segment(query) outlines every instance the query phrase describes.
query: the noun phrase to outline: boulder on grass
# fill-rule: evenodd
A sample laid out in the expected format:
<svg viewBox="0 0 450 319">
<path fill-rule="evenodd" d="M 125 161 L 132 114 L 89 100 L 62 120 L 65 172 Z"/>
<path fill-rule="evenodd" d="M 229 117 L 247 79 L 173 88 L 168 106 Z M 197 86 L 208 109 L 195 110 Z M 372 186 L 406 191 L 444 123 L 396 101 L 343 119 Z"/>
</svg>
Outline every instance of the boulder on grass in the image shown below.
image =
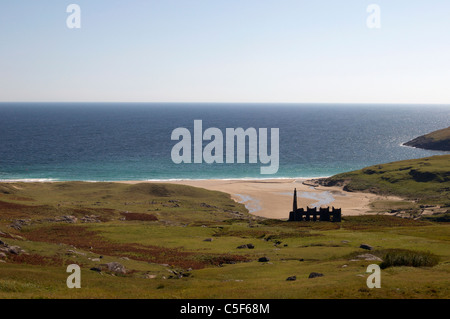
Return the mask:
<svg viewBox="0 0 450 319">
<path fill-rule="evenodd" d="M 372 250 L 373 248 L 373 247 L 367 244 L 362 244 L 361 243 L 360 248 L 368 250 Z"/>
<path fill-rule="evenodd" d="M 286 281 L 295 281 L 296 280 L 296 276 L 291 276 L 287 278 Z"/>
<path fill-rule="evenodd" d="M 311 272 L 308 278 L 313 278 L 325 276 L 321 273 L 313 272 Z"/>
</svg>

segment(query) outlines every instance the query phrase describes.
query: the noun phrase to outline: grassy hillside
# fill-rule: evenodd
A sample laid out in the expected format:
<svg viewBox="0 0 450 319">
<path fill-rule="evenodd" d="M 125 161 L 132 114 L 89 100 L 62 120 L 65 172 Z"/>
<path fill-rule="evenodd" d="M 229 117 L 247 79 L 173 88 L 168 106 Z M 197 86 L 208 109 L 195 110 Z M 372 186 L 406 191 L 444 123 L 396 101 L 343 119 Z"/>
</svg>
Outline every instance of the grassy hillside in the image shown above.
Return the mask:
<svg viewBox="0 0 450 319">
<path fill-rule="evenodd" d="M 355 171 L 339 174 L 323 180 L 323 185 L 342 185 L 346 191 L 366 191 L 379 194 L 388 195 L 394 195 L 418 201 L 418 203 L 436 205 L 450 206 L 450 155 L 444 155 L 410 160 L 401 161 L 371 166 Z"/>
<path fill-rule="evenodd" d="M 143 183 L 135 185 L 115 183 L 71 183 L 0 183 L 0 298 L 450 298 L 450 292 L 450 229 L 448 224 L 384 216 L 345 217 L 342 223 L 316 222 L 294 222 L 257 218 L 248 214 L 244 206 L 231 200 L 227 194 L 187 186 Z M 368 289 L 366 285 L 368 264 L 381 264 L 382 260 L 366 260 L 368 253 L 383 260 L 382 289 Z M 81 289 L 67 289 L 67 265 L 74 263 L 81 267 Z M 108 269 L 105 265 L 115 262 L 126 268 L 123 272 Z M 359 247 L 363 243 L 373 246 L 371 252 Z M 309 278 L 311 272 L 322 273 L 323 277 Z M 259 262 L 260 257 L 266 257 L 269 261 Z M 293 275 L 297 280 L 287 281 Z"/>
<path fill-rule="evenodd" d="M 404 145 L 409 146 L 426 149 L 435 150 L 450 151 L 450 127 L 443 129 L 432 132 L 425 135 L 420 136 L 408 142 L 404 143 Z"/>
</svg>

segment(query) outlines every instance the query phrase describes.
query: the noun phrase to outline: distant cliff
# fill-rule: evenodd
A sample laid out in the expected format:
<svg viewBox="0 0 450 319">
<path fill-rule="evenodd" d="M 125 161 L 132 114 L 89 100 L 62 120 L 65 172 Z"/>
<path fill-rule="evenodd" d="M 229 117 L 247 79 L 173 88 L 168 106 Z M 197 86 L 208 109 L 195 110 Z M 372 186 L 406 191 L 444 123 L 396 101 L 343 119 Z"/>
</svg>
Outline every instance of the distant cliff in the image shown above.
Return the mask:
<svg viewBox="0 0 450 319">
<path fill-rule="evenodd" d="M 414 147 L 425 149 L 434 150 L 446 151 L 450 151 L 450 127 L 435 131 L 425 135 L 420 136 L 408 142 L 404 143 L 404 145 Z"/>
</svg>

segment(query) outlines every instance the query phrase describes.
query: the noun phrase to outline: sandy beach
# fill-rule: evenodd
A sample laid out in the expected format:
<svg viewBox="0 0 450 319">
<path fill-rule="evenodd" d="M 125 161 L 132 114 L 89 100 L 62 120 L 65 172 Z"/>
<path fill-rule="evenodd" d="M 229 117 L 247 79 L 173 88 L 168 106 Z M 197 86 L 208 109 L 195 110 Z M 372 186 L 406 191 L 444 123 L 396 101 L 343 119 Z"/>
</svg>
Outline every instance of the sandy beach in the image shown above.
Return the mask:
<svg viewBox="0 0 450 319">
<path fill-rule="evenodd" d="M 314 187 L 303 184 L 306 179 L 268 179 L 266 180 L 189 180 L 161 182 L 162 183 L 170 183 L 186 185 L 224 192 L 230 194 L 235 201 L 245 204 L 250 213 L 263 217 L 281 219 L 287 219 L 292 208 L 292 201 L 294 188 L 297 188 L 298 202 L 298 207 L 319 207 L 323 205 L 342 209 L 343 216 L 367 214 L 370 210 L 370 204 L 372 201 L 385 199 L 392 200 L 401 200 L 400 198 L 394 197 L 383 197 L 378 195 L 367 193 L 345 192 L 339 187 Z M 129 183 L 139 183 L 135 181 Z"/>
</svg>

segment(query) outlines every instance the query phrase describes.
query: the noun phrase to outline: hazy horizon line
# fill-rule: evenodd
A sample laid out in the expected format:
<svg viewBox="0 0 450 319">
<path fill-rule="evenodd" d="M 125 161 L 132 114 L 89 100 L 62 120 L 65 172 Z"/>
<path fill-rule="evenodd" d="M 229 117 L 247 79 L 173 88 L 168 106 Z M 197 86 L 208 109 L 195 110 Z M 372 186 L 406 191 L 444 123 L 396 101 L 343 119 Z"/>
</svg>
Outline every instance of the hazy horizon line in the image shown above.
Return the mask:
<svg viewBox="0 0 450 319">
<path fill-rule="evenodd" d="M 422 102 L 279 102 L 275 101 L 265 102 L 233 101 L 159 101 L 0 101 L 0 104 L 26 104 L 24 103 L 34 104 L 49 103 L 54 104 L 58 103 L 65 104 L 83 104 L 87 103 L 96 104 L 103 104 L 107 103 L 112 104 L 121 104 L 125 103 L 130 104 L 286 104 L 309 105 L 405 105 L 403 106 L 412 105 L 412 106 L 417 105 L 450 106 L 450 103 Z"/>
</svg>

